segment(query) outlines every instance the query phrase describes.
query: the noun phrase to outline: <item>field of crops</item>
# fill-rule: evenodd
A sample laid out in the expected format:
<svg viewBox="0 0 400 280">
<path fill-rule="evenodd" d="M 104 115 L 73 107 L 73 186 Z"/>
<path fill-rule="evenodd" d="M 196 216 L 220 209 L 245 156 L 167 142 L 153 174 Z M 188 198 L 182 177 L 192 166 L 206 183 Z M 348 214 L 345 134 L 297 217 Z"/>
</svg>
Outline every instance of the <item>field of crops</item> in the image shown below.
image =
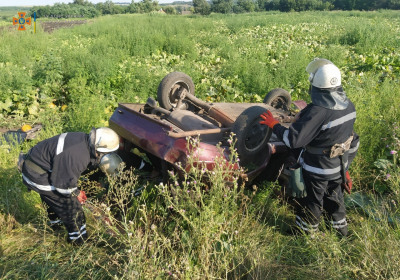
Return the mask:
<svg viewBox="0 0 400 280">
<path fill-rule="evenodd" d="M 92 126 L 105 126 L 118 102 L 144 102 L 149 96 L 156 97 L 158 84 L 165 75 L 173 71 L 182 71 L 191 76 L 195 84 L 197 97 L 210 101 L 261 102 L 267 92 L 276 87 L 288 89 L 294 98 L 309 101 L 306 66 L 315 57 L 331 59 L 341 70 L 344 89 L 357 108 L 357 118 L 355 129 L 362 139 L 359 153 L 351 168 L 356 191 L 385 194 L 395 206 L 400 199 L 400 174 L 397 160 L 400 111 L 400 23 L 398 10 L 372 12 L 340 12 L 260 13 L 236 15 L 187 16 L 171 16 L 158 14 L 105 16 L 84 24 L 48 33 L 38 23 L 38 32 L 34 35 L 32 26 L 23 32 L 8 29 L 0 30 L 0 127 L 20 127 L 24 124 L 42 123 L 46 127 L 38 139 L 13 148 L 0 148 L 0 277 L 7 279 L 25 278 L 76 279 L 86 278 L 105 279 L 284 279 L 396 279 L 400 277 L 400 230 L 397 223 L 389 223 L 384 212 L 377 211 L 375 219 L 356 209 L 349 212 L 351 237 L 339 240 L 333 232 L 326 231 L 313 239 L 306 237 L 293 238 L 283 235 L 293 219 L 292 207 L 274 194 L 275 184 L 264 183 L 251 190 L 237 188 L 228 191 L 218 179 L 218 173 L 209 195 L 202 193 L 196 179 L 191 180 L 189 191 L 203 200 L 201 209 L 182 193 L 172 200 L 166 188 L 136 177 L 136 171 L 128 172 L 119 180 L 111 182 L 111 195 L 98 206 L 111 215 L 119 214 L 122 232 L 111 238 L 102 224 L 88 213 L 92 242 L 82 248 L 75 248 L 64 244 L 64 233 L 53 234 L 46 224 L 46 216 L 37 194 L 27 192 L 15 167 L 16 158 L 20 150 L 26 151 L 38 141 L 66 131 L 89 131 Z M 143 185 L 145 189 L 142 196 L 130 198 L 128 202 L 121 198 Z M 95 192 L 91 185 L 85 184 L 86 190 Z"/>
</svg>

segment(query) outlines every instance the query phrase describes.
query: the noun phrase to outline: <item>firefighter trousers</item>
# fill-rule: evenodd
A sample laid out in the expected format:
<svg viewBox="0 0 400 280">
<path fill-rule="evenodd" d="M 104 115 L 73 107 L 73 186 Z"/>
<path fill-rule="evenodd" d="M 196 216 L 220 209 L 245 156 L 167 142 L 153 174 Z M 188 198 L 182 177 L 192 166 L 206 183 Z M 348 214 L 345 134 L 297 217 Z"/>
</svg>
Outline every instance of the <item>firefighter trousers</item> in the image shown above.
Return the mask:
<svg viewBox="0 0 400 280">
<path fill-rule="evenodd" d="M 346 236 L 348 229 L 346 218 L 346 212 L 344 202 L 343 192 L 341 187 L 342 177 L 334 180 L 318 179 L 310 175 L 310 173 L 303 169 L 303 176 L 306 188 L 307 194 L 306 198 L 298 198 L 297 200 L 300 206 L 296 212 L 296 225 L 305 232 L 312 232 L 317 230 L 320 221 L 320 217 L 325 209 L 327 222 L 330 226 L 339 232 L 342 236 Z"/>
<path fill-rule="evenodd" d="M 40 194 L 43 203 L 47 206 L 48 215 L 51 224 L 55 224 L 61 221 L 66 226 L 68 233 L 68 242 L 72 242 L 78 244 L 83 243 L 87 238 L 87 233 L 86 229 L 85 216 L 81 204 L 78 200 L 76 196 L 72 195 L 70 197 L 66 197 L 52 193 L 47 194 Z"/>
</svg>

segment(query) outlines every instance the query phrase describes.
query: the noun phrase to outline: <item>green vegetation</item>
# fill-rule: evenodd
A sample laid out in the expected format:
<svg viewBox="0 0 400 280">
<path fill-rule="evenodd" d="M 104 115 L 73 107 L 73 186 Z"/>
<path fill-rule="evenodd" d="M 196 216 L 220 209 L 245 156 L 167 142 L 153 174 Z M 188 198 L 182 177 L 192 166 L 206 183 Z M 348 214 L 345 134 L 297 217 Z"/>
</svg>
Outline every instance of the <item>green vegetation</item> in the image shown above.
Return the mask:
<svg viewBox="0 0 400 280">
<path fill-rule="evenodd" d="M 180 14 L 183 11 L 189 10 L 202 15 L 208 15 L 212 12 L 225 14 L 232 13 L 241 13 L 259 11 L 276 11 L 287 12 L 345 10 L 363 10 L 372 11 L 382 9 L 389 9 L 400 10 L 400 0 L 235 0 L 214 0 L 212 1 L 200 0 L 187 1 L 189 2 L 179 1 L 172 2 L 172 7 L 176 9 Z M 110 0 L 94 4 L 87 0 L 74 0 L 73 3 L 65 4 L 58 3 L 52 6 L 38 6 L 31 9 L 32 13 L 37 12 L 38 17 L 48 17 L 67 18 L 73 15 L 84 15 L 91 18 L 103 14 L 148 13 L 160 10 L 160 6 L 169 6 L 169 4 L 160 4 L 155 0 L 144 0 L 137 2 L 132 1 L 131 4 L 122 6 L 114 3 Z M 173 14 L 169 7 L 169 14 Z"/>
<path fill-rule="evenodd" d="M 12 25 L 12 18 L 17 16 L 18 12 L 25 12 L 29 13 L 30 8 L 26 7 L 15 7 L 9 6 L 11 7 L 0 7 L 0 26 L 8 25 Z"/>
<path fill-rule="evenodd" d="M 292 206 L 275 194 L 276 184 L 264 183 L 250 190 L 244 190 L 235 185 L 227 189 L 217 171 L 209 192 L 204 192 L 196 170 L 188 173 L 185 187 L 171 196 L 170 188 L 136 178 L 137 171 L 128 171 L 118 179 L 110 179 L 110 194 L 96 205 L 105 211 L 113 222 L 114 237 L 107 234 L 108 229 L 88 212 L 88 221 L 92 242 L 79 249 L 64 243 L 64 232 L 53 233 L 46 225 L 46 216 L 37 193 L 27 193 L 15 166 L 19 150 L 26 151 L 39 141 L 65 131 L 89 131 L 92 126 L 105 126 L 118 102 L 144 102 L 149 96 L 156 97 L 157 87 L 162 78 L 172 71 L 182 71 L 192 77 L 196 86 L 196 95 L 204 100 L 215 101 L 258 102 L 271 89 L 279 87 L 289 90 L 293 98 L 309 100 L 306 66 L 314 57 L 329 58 L 342 70 L 344 88 L 357 108 L 356 132 L 362 137 L 360 151 L 351 169 L 356 191 L 389 194 L 395 214 L 400 197 L 400 173 L 398 168 L 400 101 L 400 33 L 399 11 L 347 12 L 257 13 L 237 15 L 213 14 L 207 17 L 194 16 L 186 17 L 156 14 L 142 15 L 109 15 L 72 29 L 59 30 L 49 34 L 41 31 L 39 21 L 37 34 L 33 34 L 31 26 L 27 31 L 0 30 L 0 102 L 1 126 L 18 127 L 25 123 L 43 123 L 46 127 L 38 139 L 13 147 L 1 145 L 0 152 L 0 276 L 5 279 L 33 278 L 50 279 L 122 278 L 145 279 L 205 279 L 209 278 L 250 279 L 399 279 L 400 232 L 397 222 L 390 224 L 382 211 L 375 213 L 380 222 L 355 209 L 349 211 L 351 237 L 339 240 L 333 232 L 325 230 L 314 239 L 307 237 L 294 238 L 283 235 L 293 218 Z M 145 185 L 142 196 L 134 197 L 131 192 Z M 82 187 L 93 195 L 95 190 L 82 181 Z"/>
</svg>

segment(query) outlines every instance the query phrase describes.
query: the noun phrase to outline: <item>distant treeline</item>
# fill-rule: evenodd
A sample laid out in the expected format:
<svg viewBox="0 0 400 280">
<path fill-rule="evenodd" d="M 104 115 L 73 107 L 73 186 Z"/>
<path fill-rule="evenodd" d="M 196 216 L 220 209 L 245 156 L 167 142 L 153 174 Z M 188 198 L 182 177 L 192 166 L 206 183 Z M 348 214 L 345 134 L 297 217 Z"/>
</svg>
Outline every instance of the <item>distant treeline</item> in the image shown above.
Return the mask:
<svg viewBox="0 0 400 280">
<path fill-rule="evenodd" d="M 400 9 L 400 0 L 234 0 L 214 0 L 210 1 L 204 0 L 193 0 L 193 2 L 181 1 L 176 1 L 169 6 L 162 5 L 162 7 L 154 0 L 144 0 L 137 2 L 132 1 L 130 5 L 121 6 L 116 4 L 109 0 L 103 3 L 94 4 L 86 0 L 74 0 L 74 3 L 64 4 L 57 3 L 52 6 L 35 6 L 31 9 L 31 13 L 36 12 L 38 18 L 43 17 L 53 17 L 60 18 L 81 17 L 92 18 L 101 15 L 112 14 L 135 13 L 147 13 L 155 11 L 163 11 L 169 14 L 179 13 L 188 9 L 187 6 L 179 6 L 191 4 L 190 10 L 195 13 L 207 15 L 212 12 L 217 13 L 240 13 L 249 12 L 278 10 L 283 12 L 298 11 L 323 10 L 364 10 L 368 11 L 382 9 Z"/>
<path fill-rule="evenodd" d="M 48 17 L 59 18 L 82 17 L 82 15 L 87 18 L 92 18 L 100 15 L 132 13 L 146 13 L 163 10 L 164 12 L 172 14 L 178 13 L 187 9 L 187 7 L 177 5 L 164 7 L 160 7 L 158 1 L 144 0 L 136 3 L 132 1 L 131 5 L 125 5 L 123 6 L 116 4 L 109 0 L 101 3 L 94 4 L 86 0 L 74 0 L 74 3 L 63 4 L 57 3 L 52 6 L 35 6 L 31 8 L 31 13 L 32 15 L 35 11 L 38 18 Z"/>
</svg>

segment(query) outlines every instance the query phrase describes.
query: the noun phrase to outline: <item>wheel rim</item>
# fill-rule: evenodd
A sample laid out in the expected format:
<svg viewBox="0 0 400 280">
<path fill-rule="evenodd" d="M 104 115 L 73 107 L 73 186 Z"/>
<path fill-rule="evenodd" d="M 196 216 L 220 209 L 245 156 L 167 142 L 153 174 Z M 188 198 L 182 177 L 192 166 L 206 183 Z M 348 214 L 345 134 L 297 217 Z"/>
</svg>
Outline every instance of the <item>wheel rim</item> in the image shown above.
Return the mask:
<svg viewBox="0 0 400 280">
<path fill-rule="evenodd" d="M 259 122 L 258 118 L 256 121 L 251 124 L 245 136 L 245 145 L 247 150 L 249 151 L 253 151 L 257 149 L 264 143 L 268 133 L 268 127 L 259 123 Z"/>
<path fill-rule="evenodd" d="M 285 99 L 281 97 L 276 97 L 278 98 L 273 99 L 270 103 L 271 106 L 277 109 L 287 109 L 287 100 L 285 100 Z"/>
<path fill-rule="evenodd" d="M 168 101 L 171 106 L 175 108 L 177 104 L 178 103 L 174 101 L 179 98 L 178 95 L 179 91 L 183 88 L 184 90 L 185 88 L 187 92 L 190 93 L 190 89 L 188 84 L 183 81 L 179 81 L 174 84 L 173 85 L 170 90 L 168 96 Z"/>
</svg>

